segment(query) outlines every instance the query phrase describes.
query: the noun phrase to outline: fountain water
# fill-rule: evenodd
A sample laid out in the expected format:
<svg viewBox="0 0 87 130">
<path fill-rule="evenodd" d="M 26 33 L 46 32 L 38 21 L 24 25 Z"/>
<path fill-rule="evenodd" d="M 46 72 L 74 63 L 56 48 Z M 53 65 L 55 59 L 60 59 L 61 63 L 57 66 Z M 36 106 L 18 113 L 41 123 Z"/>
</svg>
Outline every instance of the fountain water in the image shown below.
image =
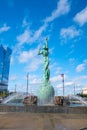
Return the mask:
<svg viewBox="0 0 87 130">
<path fill-rule="evenodd" d="M 17 100 L 18 102 L 19 98 L 22 103 L 22 101 L 26 96 L 28 94 L 24 93 L 14 93 L 10 95 L 4 99 L 3 98 L 2 104 L 12 103 L 16 103 Z"/>
<path fill-rule="evenodd" d="M 70 95 L 68 96 L 69 98 L 70 106 L 87 106 L 87 101 L 83 98 L 77 95 Z"/>
</svg>

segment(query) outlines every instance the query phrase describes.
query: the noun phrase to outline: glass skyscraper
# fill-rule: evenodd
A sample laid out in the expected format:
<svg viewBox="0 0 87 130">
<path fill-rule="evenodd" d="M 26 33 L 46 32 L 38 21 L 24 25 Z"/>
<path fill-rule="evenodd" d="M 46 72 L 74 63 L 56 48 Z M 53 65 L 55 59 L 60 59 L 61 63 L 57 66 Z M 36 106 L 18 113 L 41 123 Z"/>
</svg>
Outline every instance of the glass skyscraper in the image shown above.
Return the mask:
<svg viewBox="0 0 87 130">
<path fill-rule="evenodd" d="M 0 91 L 5 91 L 3 90 L 7 91 L 8 85 L 9 73 L 10 63 L 10 59 L 12 51 L 9 47 L 4 48 L 1 44 L 0 47 Z"/>
</svg>

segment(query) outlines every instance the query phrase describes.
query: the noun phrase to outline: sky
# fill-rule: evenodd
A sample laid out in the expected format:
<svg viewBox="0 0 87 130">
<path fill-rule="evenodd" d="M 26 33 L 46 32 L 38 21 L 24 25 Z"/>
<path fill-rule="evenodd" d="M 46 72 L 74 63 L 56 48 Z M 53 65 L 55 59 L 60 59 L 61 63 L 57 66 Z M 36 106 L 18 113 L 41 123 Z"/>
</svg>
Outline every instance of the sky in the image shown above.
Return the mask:
<svg viewBox="0 0 87 130">
<path fill-rule="evenodd" d="M 55 90 L 55 95 L 63 95 L 63 87 L 61 74 L 64 74 L 64 79 L 65 95 L 70 94 L 77 93 L 81 92 L 83 88 L 87 86 L 87 54 L 86 56 L 87 50 L 87 0 L 36 0 L 38 1 L 32 0 L 0 0 L 0 44 L 10 47 L 12 50 L 10 69 L 9 76 L 9 86 L 8 84 L 9 91 L 15 91 L 22 92 L 26 92 L 27 84 L 27 75 L 28 73 L 29 86 L 28 84 L 29 93 L 37 93 L 38 88 L 42 82 L 43 72 L 43 56 L 38 55 L 38 50 L 43 47 L 46 41 L 46 37 L 48 37 L 49 55 L 50 67 L 49 65 L 51 75 L 50 76 L 50 81 L 53 86 Z"/>
</svg>

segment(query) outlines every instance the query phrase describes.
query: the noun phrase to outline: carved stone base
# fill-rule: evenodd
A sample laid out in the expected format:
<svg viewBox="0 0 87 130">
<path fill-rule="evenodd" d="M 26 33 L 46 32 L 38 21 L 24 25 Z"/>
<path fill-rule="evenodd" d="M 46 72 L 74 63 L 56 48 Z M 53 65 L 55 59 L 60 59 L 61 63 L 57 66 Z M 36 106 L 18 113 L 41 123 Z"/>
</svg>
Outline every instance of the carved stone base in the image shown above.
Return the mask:
<svg viewBox="0 0 87 130">
<path fill-rule="evenodd" d="M 55 106 L 56 105 L 60 105 L 63 106 L 63 101 L 64 101 L 62 96 L 55 96 L 54 101 Z"/>
<path fill-rule="evenodd" d="M 37 103 L 37 96 L 28 96 L 24 98 L 23 103 L 23 104 L 28 105 L 36 105 Z"/>
</svg>

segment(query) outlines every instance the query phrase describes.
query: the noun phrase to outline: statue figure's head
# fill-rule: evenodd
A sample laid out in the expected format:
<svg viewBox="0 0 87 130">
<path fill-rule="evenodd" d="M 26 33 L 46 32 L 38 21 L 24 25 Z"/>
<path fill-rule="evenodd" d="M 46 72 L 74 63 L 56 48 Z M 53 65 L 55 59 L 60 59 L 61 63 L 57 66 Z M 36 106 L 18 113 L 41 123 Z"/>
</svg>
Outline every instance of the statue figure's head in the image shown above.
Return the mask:
<svg viewBox="0 0 87 130">
<path fill-rule="evenodd" d="M 43 45 L 43 49 L 46 49 L 46 47 L 47 46 Z"/>
<path fill-rule="evenodd" d="M 43 47 L 44 50 L 48 50 L 47 46 L 45 44 Z"/>
</svg>

